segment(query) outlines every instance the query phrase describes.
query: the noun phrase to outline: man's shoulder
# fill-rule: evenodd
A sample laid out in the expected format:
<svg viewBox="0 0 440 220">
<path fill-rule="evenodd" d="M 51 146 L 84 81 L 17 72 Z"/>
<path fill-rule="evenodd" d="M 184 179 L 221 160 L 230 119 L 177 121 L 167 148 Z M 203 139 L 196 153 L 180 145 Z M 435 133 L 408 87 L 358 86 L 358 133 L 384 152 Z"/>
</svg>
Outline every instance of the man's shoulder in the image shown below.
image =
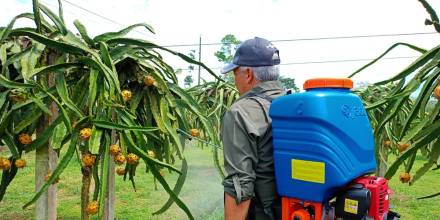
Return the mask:
<svg viewBox="0 0 440 220">
<path fill-rule="evenodd" d="M 260 104 L 255 100 L 255 97 L 245 97 L 241 98 L 232 104 L 229 111 L 234 112 L 244 112 L 251 109 L 257 108 L 261 108 Z"/>
</svg>

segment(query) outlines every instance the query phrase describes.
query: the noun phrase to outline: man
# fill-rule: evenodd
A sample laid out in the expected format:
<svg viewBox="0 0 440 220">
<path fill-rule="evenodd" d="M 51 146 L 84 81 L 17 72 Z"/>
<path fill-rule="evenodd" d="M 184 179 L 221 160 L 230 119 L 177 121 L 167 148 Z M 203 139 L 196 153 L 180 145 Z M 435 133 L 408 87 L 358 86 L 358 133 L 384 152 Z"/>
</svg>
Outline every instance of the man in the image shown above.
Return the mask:
<svg viewBox="0 0 440 220">
<path fill-rule="evenodd" d="M 279 218 L 275 206 L 279 205 L 279 199 L 277 195 L 273 161 L 271 122 L 268 113 L 272 99 L 284 94 L 284 90 L 278 81 L 280 60 L 277 48 L 267 40 L 256 37 L 243 42 L 238 48 L 233 58 L 233 62 L 222 69 L 223 74 L 233 71 L 235 79 L 235 85 L 241 96 L 224 115 L 222 123 L 222 138 L 224 149 L 224 165 L 227 174 L 223 182 L 225 194 L 225 220 L 231 220 L 255 219 L 262 220 Z"/>
</svg>

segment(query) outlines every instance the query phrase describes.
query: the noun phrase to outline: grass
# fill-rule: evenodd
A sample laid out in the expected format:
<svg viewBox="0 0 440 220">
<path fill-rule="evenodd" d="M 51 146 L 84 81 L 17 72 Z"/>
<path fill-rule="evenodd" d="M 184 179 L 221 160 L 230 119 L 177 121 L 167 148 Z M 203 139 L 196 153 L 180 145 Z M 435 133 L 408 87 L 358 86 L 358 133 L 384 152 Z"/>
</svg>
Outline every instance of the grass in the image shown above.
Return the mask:
<svg viewBox="0 0 440 220">
<path fill-rule="evenodd" d="M 188 178 L 180 195 L 181 199 L 187 204 L 196 219 L 218 220 L 223 218 L 223 191 L 220 178 L 213 166 L 210 150 L 190 147 L 186 151 L 186 155 L 189 165 Z M 159 184 L 157 191 L 151 174 L 140 172 L 144 167 L 139 165 L 136 181 L 137 192 L 132 189 L 130 181 L 124 182 L 121 177 L 116 176 L 116 219 L 187 219 L 186 215 L 175 204 L 163 214 L 158 216 L 152 216 L 152 213 L 160 208 L 169 197 Z M 440 191 L 440 170 L 436 171 L 430 171 L 412 186 L 400 183 L 398 179 L 399 171 L 394 178 L 390 180 L 390 185 L 394 193 L 391 197 L 392 209 L 400 213 L 403 220 L 416 220 L 420 219 L 431 220 L 440 219 L 440 197 L 418 201 L 416 198 L 435 193 Z M 0 219 L 12 219 L 16 220 L 23 219 L 33 219 L 34 211 L 34 206 L 22 211 L 20 207 L 31 198 L 34 192 L 34 153 L 25 156 L 29 166 L 20 171 L 8 189 L 4 199 L 0 204 Z M 58 213 L 59 219 L 78 219 L 80 215 L 80 200 L 81 178 L 79 163 L 74 158 L 66 169 L 58 186 Z M 166 178 L 171 183 L 175 182 L 178 175 L 167 173 Z M 415 164 L 415 168 L 421 167 L 424 161 L 419 156 Z M 7 155 L 4 151 L 1 155 Z"/>
<path fill-rule="evenodd" d="M 202 149 L 194 147 L 189 147 L 186 152 L 186 156 L 189 166 L 187 181 L 182 190 L 180 197 L 190 209 L 196 219 L 223 219 L 223 189 L 221 183 L 221 179 L 213 165 L 211 154 L 209 148 Z M 168 199 L 168 195 L 158 182 L 156 191 L 155 184 L 151 174 L 141 171 L 146 169 L 142 162 L 138 168 L 135 180 L 136 182 L 136 193 L 133 189 L 130 181 L 123 181 L 122 177 L 116 176 L 116 215 L 117 219 L 187 219 L 185 213 L 177 206 L 173 204 L 170 209 L 161 215 L 153 216 L 152 213 L 158 210 Z M 19 172 L 9 187 L 3 200 L 0 204 L 0 219 L 5 220 L 9 220 L 34 219 L 34 205 L 24 210 L 20 207 L 31 199 L 34 193 L 34 165 L 34 153 L 30 153 L 24 156 L 28 164 L 26 168 L 18 171 Z M 57 209 L 58 219 L 79 219 L 80 212 L 81 175 L 80 166 L 75 156 L 71 161 L 69 165 L 61 176 L 61 180 L 58 186 L 58 205 Z M 167 172 L 165 177 L 169 183 L 173 186 L 178 177 L 176 174 Z M 0 156 L 7 156 L 8 152 L 2 152 Z"/>
</svg>

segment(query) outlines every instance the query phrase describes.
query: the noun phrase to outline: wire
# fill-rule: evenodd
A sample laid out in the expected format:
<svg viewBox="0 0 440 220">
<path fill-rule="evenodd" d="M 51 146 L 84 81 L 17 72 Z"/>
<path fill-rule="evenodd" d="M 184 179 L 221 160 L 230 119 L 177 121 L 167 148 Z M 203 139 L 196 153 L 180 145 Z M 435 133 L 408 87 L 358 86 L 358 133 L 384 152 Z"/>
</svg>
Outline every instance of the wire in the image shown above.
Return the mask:
<svg viewBox="0 0 440 220">
<path fill-rule="evenodd" d="M 437 34 L 437 32 L 417 32 L 413 33 L 406 33 L 384 34 L 361 35 L 344 36 L 324 37 L 303 38 L 291 39 L 285 39 L 273 40 L 270 42 L 283 42 L 306 41 L 328 40 L 347 39 L 363 38 L 382 37 L 390 37 L 403 36 L 426 35 Z M 71 2 L 68 0 L 61 0 L 67 3 L 84 11 L 94 15 L 105 20 L 118 25 L 125 28 L 127 25 L 122 24 L 114 20 L 102 15 L 98 13 Z M 203 46 L 221 45 L 225 43 L 204 43 L 200 44 L 182 44 L 166 45 L 162 47 L 189 47 L 202 45 Z M 136 30 L 136 32 L 144 35 L 145 36 L 149 36 L 144 33 Z"/>
<path fill-rule="evenodd" d="M 124 28 L 128 27 L 128 26 L 118 22 L 114 20 L 100 14 L 85 8 L 81 6 L 71 2 L 67 0 L 61 0 L 73 6 L 82 10 L 98 17 L 105 20 L 118 25 Z M 139 30 L 133 30 L 136 32 L 145 36 L 149 37 L 151 36 L 149 36 L 143 32 L 137 31 Z"/>
<path fill-rule="evenodd" d="M 353 62 L 367 61 L 371 61 L 375 59 L 368 58 L 364 58 L 362 59 L 349 59 L 335 60 L 315 61 L 294 62 L 285 63 L 281 63 L 280 65 L 296 65 L 311 64 L 315 64 L 334 63 Z M 402 56 L 400 57 L 389 57 L 381 58 L 381 60 L 385 60 L 404 59 L 408 59 L 417 58 L 417 56 Z M 209 68 L 212 69 L 221 69 L 224 67 L 215 67 L 213 68 Z M 190 69 L 181 69 L 182 71 L 186 71 Z"/>
<path fill-rule="evenodd" d="M 407 33 L 385 34 L 363 35 L 344 36 L 326 37 L 305 38 L 291 39 L 271 40 L 271 42 L 285 42 L 304 41 L 308 41 L 327 40 L 348 39 L 363 38 L 384 37 L 406 36 L 423 35 L 439 34 L 436 32 L 417 32 L 415 33 Z M 176 44 L 172 45 L 166 45 L 163 47 L 188 47 L 199 46 L 199 44 Z M 204 46 L 221 45 L 225 44 L 223 43 L 203 43 L 200 45 Z"/>
</svg>

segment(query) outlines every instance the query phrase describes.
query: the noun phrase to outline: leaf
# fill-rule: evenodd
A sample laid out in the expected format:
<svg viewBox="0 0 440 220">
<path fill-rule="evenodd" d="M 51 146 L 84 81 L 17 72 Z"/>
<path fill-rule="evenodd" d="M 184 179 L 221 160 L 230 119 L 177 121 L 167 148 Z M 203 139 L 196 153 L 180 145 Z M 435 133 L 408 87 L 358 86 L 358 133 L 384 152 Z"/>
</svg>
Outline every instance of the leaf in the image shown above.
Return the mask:
<svg viewBox="0 0 440 220">
<path fill-rule="evenodd" d="M 67 166 L 75 152 L 78 139 L 79 130 L 75 129 L 70 140 L 70 144 L 68 149 L 66 153 L 63 157 L 58 165 L 52 173 L 52 174 L 48 181 L 47 180 L 44 184 L 38 191 L 31 200 L 24 205 L 23 208 L 24 209 L 26 208 L 35 202 L 41 195 L 41 194 L 45 192 L 51 184 L 55 182 L 55 181 Z"/>
<path fill-rule="evenodd" d="M 40 33 L 42 32 L 41 27 L 41 16 L 39 8 L 40 8 L 39 5 L 39 1 L 37 0 L 32 0 L 33 4 L 32 3 L 33 7 L 33 11 L 35 19 L 35 23 L 37 28 L 36 27 L 36 32 Z"/>
<path fill-rule="evenodd" d="M 75 20 L 74 23 L 75 26 L 79 32 L 84 41 L 88 44 L 92 46 L 94 45 L 94 41 L 90 38 L 85 27 L 79 20 Z"/>
<path fill-rule="evenodd" d="M 14 54 L 7 59 L 4 63 L 2 61 L 2 74 L 6 75 L 7 71 L 9 65 L 19 61 L 25 56 L 29 53 L 30 53 L 32 48 L 31 47 L 24 50 Z M 6 46 L 6 44 L 2 45 L 5 46 Z M 6 54 L 5 55 L 5 60 L 6 58 Z M 6 51 L 4 52 L 6 53 Z"/>
<path fill-rule="evenodd" d="M 16 166 L 12 166 L 11 169 L 7 170 L 3 170 L 2 175 L 2 177 L 0 187 L 0 201 L 2 200 L 8 186 L 12 181 L 14 178 L 16 174 L 18 169 Z"/>
<path fill-rule="evenodd" d="M 70 119 L 67 112 L 59 101 L 50 93 L 45 89 L 42 87 L 38 85 L 39 89 L 48 95 L 57 105 L 57 106 L 61 113 L 62 118 L 65 124 L 68 131 L 71 132 L 72 129 Z"/>
<path fill-rule="evenodd" d="M 415 153 L 421 148 L 432 142 L 434 140 L 438 138 L 438 135 L 440 131 L 440 126 L 430 130 L 427 135 L 421 138 L 414 143 L 413 146 L 401 154 L 396 160 L 388 169 L 385 174 L 385 179 L 390 179 L 397 171 L 400 165 L 410 156 Z"/>
<path fill-rule="evenodd" d="M 414 175 L 409 184 L 411 185 L 413 184 L 428 171 L 437 161 L 440 156 L 440 138 L 433 144 L 433 148 L 430 154 L 428 161 L 426 161 L 424 165 L 416 171 L 415 175 Z"/>
<path fill-rule="evenodd" d="M 63 11 L 62 0 L 58 0 L 59 10 L 59 17 L 61 21 L 64 25 L 65 22 L 64 21 Z"/>
<path fill-rule="evenodd" d="M 115 89 L 117 84 L 116 84 L 115 80 L 119 80 L 116 78 L 116 79 L 112 77 L 113 73 L 112 75 L 111 70 L 100 61 L 87 57 L 81 57 L 80 56 L 79 61 L 90 67 L 95 69 L 104 74 L 105 77 L 109 85 L 109 86 L 108 90 L 112 97 L 113 93 L 114 95 Z"/>
<path fill-rule="evenodd" d="M 155 177 L 167 192 L 170 196 L 171 199 L 175 201 L 176 205 L 178 205 L 187 215 L 189 219 L 194 219 L 194 218 L 191 213 L 187 206 L 182 202 L 169 186 L 165 180 L 160 174 L 156 165 L 149 161 L 146 161 L 148 165 L 151 169 L 151 171 Z"/>
<path fill-rule="evenodd" d="M 103 216 L 105 208 L 105 200 L 107 192 L 108 178 L 109 170 L 110 156 L 109 151 L 110 139 L 108 135 L 106 133 L 105 138 L 103 156 L 103 161 L 101 175 L 100 193 L 99 196 L 99 216 Z M 114 172 L 113 169 L 112 172 Z"/>
<path fill-rule="evenodd" d="M 411 111 L 404 123 L 402 128 L 400 132 L 400 139 L 399 137 L 400 140 L 409 128 L 411 124 L 415 117 L 418 113 L 421 105 L 424 100 L 429 100 L 430 96 L 430 95 L 436 86 L 432 86 L 440 74 L 440 69 L 436 69 L 434 73 L 425 81 L 420 93 L 419 94 L 418 98 L 416 99 L 415 104 L 411 106 Z"/>
<path fill-rule="evenodd" d="M 91 154 L 99 154 L 99 149 L 101 145 L 101 139 L 103 134 L 103 130 L 98 128 L 95 126 L 92 127 L 92 132 L 91 136 L 89 140 L 89 149 Z"/>
<path fill-rule="evenodd" d="M 89 86 L 88 103 L 89 115 L 92 116 L 93 114 L 93 109 L 95 105 L 95 101 L 97 93 L 97 86 L 98 86 L 97 82 L 98 76 L 98 72 L 96 69 L 92 68 L 91 68 L 90 72 L 89 81 Z"/>
<path fill-rule="evenodd" d="M 82 118 L 84 115 L 81 111 L 70 98 L 69 95 L 67 85 L 64 77 L 64 73 L 63 72 L 59 72 L 55 74 L 55 84 L 58 94 L 61 99 L 66 105 L 66 106 L 74 112 L 78 117 Z"/>
<path fill-rule="evenodd" d="M 21 67 L 21 74 L 25 80 L 30 80 L 33 75 L 32 73 L 37 63 L 40 58 L 45 47 L 44 45 L 36 42 L 32 46 L 28 53 L 27 53 L 22 57 L 20 61 Z"/>
<path fill-rule="evenodd" d="M 36 69 L 31 73 L 29 74 L 28 78 L 30 78 L 36 75 L 41 75 L 46 73 L 50 73 L 54 72 L 59 71 L 59 72 L 66 71 L 71 68 L 77 67 L 81 67 L 83 65 L 80 63 L 60 63 L 62 64 L 57 64 L 45 66 Z"/>
<path fill-rule="evenodd" d="M 18 134 L 28 126 L 38 120 L 39 120 L 42 113 L 39 108 L 35 108 L 35 107 L 25 115 L 24 118 L 21 119 L 19 123 L 14 126 L 14 134 Z"/>
<path fill-rule="evenodd" d="M 5 92 L 1 92 L 0 95 L 0 111 L 1 109 L 5 103 L 8 95 L 9 91 L 3 91 Z"/>
<path fill-rule="evenodd" d="M 96 36 L 93 40 L 94 42 L 98 42 L 100 41 L 105 42 L 112 39 L 122 37 L 124 36 L 137 27 L 144 27 L 151 32 L 154 33 L 154 32 L 153 28 L 149 25 L 145 23 L 138 23 L 140 24 L 135 24 L 128 27 L 118 32 L 110 32 Z"/>
<path fill-rule="evenodd" d="M 182 145 L 178 136 L 175 128 L 173 128 L 169 119 L 167 116 L 167 114 L 169 110 L 168 105 L 165 99 L 163 98 L 161 99 L 160 100 L 160 110 L 162 118 L 163 121 L 166 129 L 170 135 L 175 145 L 176 145 L 177 155 L 182 159 L 184 158 Z"/>
<path fill-rule="evenodd" d="M 14 158 L 19 158 L 20 156 L 17 147 L 14 142 L 14 137 L 7 131 L 6 130 L 5 134 L 7 135 L 3 136 L 3 141 L 8 147 L 11 153 Z"/>
<path fill-rule="evenodd" d="M 34 88 L 35 86 L 34 84 L 24 83 L 20 83 L 8 80 L 8 79 L 1 74 L 0 75 L 0 85 L 1 85 L 7 88 L 11 88 L 13 89 L 20 88 L 24 89 L 29 88 Z"/>
<path fill-rule="evenodd" d="M 10 35 L 18 37 L 19 36 L 26 36 L 33 39 L 34 40 L 51 48 L 62 52 L 73 54 L 78 54 L 78 55 L 82 54 L 86 51 L 77 46 L 76 46 L 59 41 L 51 39 L 43 35 L 27 30 L 28 29 L 18 28 L 20 29 L 15 29 L 11 31 Z"/>
<path fill-rule="evenodd" d="M 3 42 L 9 35 L 14 25 L 16 20 L 23 17 L 25 17 L 30 13 L 23 13 L 13 18 L 6 28 L 2 29 L 0 29 L 0 44 L 3 44 Z"/>
<path fill-rule="evenodd" d="M 153 117 L 154 118 L 157 125 L 160 130 L 165 133 L 167 132 L 167 129 L 162 118 L 160 114 L 160 107 L 158 102 L 157 99 L 158 96 L 153 94 L 152 92 L 148 92 L 148 96 L 150 103 L 150 107 Z"/>
<path fill-rule="evenodd" d="M 178 178 L 174 187 L 173 192 L 174 192 L 176 196 L 178 196 L 184 184 L 187 177 L 187 173 L 188 167 L 186 159 L 183 159 L 182 162 L 181 174 Z M 156 215 L 164 213 L 165 211 L 169 209 L 174 202 L 173 198 L 170 197 L 166 203 L 157 211 L 152 214 L 155 215 Z"/>
<path fill-rule="evenodd" d="M 423 54 L 424 52 L 425 54 L 426 50 L 415 46 L 410 44 L 404 43 L 397 43 L 395 44 L 394 44 L 378 57 L 362 67 L 354 72 L 350 75 L 349 74 L 348 78 L 352 78 L 354 76 L 358 73 L 375 63 L 385 56 L 389 52 L 395 48 L 399 46 L 405 46 L 417 51 Z"/>
<path fill-rule="evenodd" d="M 52 116 L 52 112 L 46 107 L 45 103 L 43 103 L 42 99 L 40 99 L 31 95 L 30 97 L 29 95 L 29 99 L 33 102 L 44 112 L 50 116 Z"/>
<path fill-rule="evenodd" d="M 199 65 L 204 68 L 207 72 L 220 81 L 225 81 L 218 76 L 209 68 L 204 64 L 193 59 L 185 55 L 157 45 L 151 42 L 143 40 L 138 39 L 124 38 L 115 38 L 107 41 L 108 44 L 119 44 L 134 45 L 146 48 L 152 48 L 150 49 L 157 48 L 163 50 L 179 57 L 189 63 Z"/>
<path fill-rule="evenodd" d="M 39 134 L 35 140 L 29 145 L 25 148 L 25 152 L 29 152 L 39 148 L 46 144 L 52 135 L 54 130 L 56 126 L 62 122 L 62 117 L 58 117 L 42 132 L 44 133 Z"/>
<path fill-rule="evenodd" d="M 114 130 L 119 130 L 123 131 L 125 130 L 140 131 L 149 132 L 158 130 L 158 128 L 152 127 L 131 126 L 114 123 L 106 121 L 94 120 L 93 119 L 93 124 L 98 127 Z"/>
<path fill-rule="evenodd" d="M 64 35 L 67 34 L 67 30 L 64 24 L 64 23 L 60 17 L 59 17 L 48 8 L 45 6 L 40 4 L 39 7 L 43 13 L 47 15 L 54 23 L 55 25 L 58 29 L 60 33 Z"/>
<path fill-rule="evenodd" d="M 416 70 L 424 65 L 429 61 L 439 52 L 440 48 L 440 46 L 438 46 L 434 48 L 425 53 L 421 56 L 418 58 L 402 71 L 395 76 L 387 80 L 382 81 L 377 83 L 374 84 L 376 85 L 383 85 L 403 78 L 407 76 Z"/>
<path fill-rule="evenodd" d="M 138 147 L 136 145 L 133 139 L 130 135 L 130 131 L 125 131 L 122 133 L 125 143 L 130 150 L 146 161 L 150 161 L 150 162 L 170 169 L 180 174 L 180 170 L 169 164 L 163 162 L 151 157 L 146 153 Z"/>
<path fill-rule="evenodd" d="M 51 137 L 50 140 L 50 146 L 54 149 L 60 149 L 63 145 L 62 143 L 67 133 L 67 129 L 63 123 L 58 123 L 55 127 Z"/>
</svg>

